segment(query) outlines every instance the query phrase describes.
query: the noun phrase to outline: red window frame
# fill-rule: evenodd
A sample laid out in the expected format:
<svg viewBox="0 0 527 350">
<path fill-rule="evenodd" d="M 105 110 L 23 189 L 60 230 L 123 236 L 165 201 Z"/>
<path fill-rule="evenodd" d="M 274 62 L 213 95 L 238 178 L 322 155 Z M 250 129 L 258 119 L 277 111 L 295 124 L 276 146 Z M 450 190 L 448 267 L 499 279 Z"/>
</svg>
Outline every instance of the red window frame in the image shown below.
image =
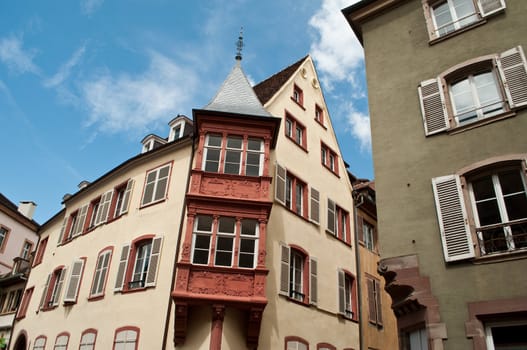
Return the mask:
<svg viewBox="0 0 527 350">
<path fill-rule="evenodd" d="M 58 338 L 63 336 L 67 336 L 66 348 L 65 349 L 67 350 L 69 343 L 70 337 L 70 333 L 68 332 L 62 332 L 56 335 L 55 343 L 53 349 L 55 349 L 57 345 L 56 343 L 57 343 Z"/>
<path fill-rule="evenodd" d="M 48 236 L 40 240 L 34 260 L 33 267 L 34 267 L 41 263 L 43 259 L 44 254 L 46 249 L 49 237 L 50 236 Z"/>
<path fill-rule="evenodd" d="M 16 318 L 17 320 L 25 317 L 29 304 L 30 301 L 34 291 L 34 285 L 33 287 L 27 288 L 25 291 L 20 304 Z"/>
<path fill-rule="evenodd" d="M 285 206 L 291 211 L 297 215 L 307 219 L 308 217 L 308 187 L 306 183 L 293 174 L 288 171 L 286 174 L 286 179 Z M 297 190 L 297 186 L 302 186 L 301 209 L 301 213 L 299 213 L 297 205 L 299 200 Z M 291 198 L 288 198 L 288 183 L 291 183 L 290 190 Z"/>
<path fill-rule="evenodd" d="M 60 265 L 54 269 L 49 280 L 49 284 L 47 285 L 47 289 L 44 290 L 45 295 L 41 305 L 40 306 L 42 311 L 50 310 L 55 308 L 59 305 L 48 305 L 52 300 L 53 294 L 56 284 L 60 282 L 59 280 L 62 273 L 64 273 L 65 265 Z M 64 288 L 64 281 L 66 278 L 66 276 L 63 276 L 61 289 L 58 293 L 62 293 L 62 288 Z"/>
<path fill-rule="evenodd" d="M 83 346 L 82 342 L 82 338 L 87 334 L 93 334 L 95 335 L 93 344 L 94 348 L 93 346 L 94 350 L 95 348 L 96 343 L 97 339 L 98 332 L 97 330 L 93 328 L 91 328 L 84 330 L 81 334 L 81 335 L 79 343 L 79 350 L 82 344 Z"/>
<path fill-rule="evenodd" d="M 334 151 L 328 146 L 323 142 L 321 142 L 321 163 L 325 168 L 329 170 L 334 174 L 338 176 L 339 176 L 339 171 L 338 160 L 339 158 L 336 152 Z"/>
<path fill-rule="evenodd" d="M 317 346 L 317 350 L 323 349 L 336 350 L 338 349 L 334 346 L 328 343 L 324 343 L 326 342 L 322 343 L 318 343 Z"/>
<path fill-rule="evenodd" d="M 325 128 L 325 124 L 324 126 L 325 120 L 324 111 L 322 107 L 321 107 L 317 104 L 315 104 L 315 119 L 319 124 Z"/>
<path fill-rule="evenodd" d="M 42 345 L 42 349 L 45 349 L 47 341 L 47 336 L 43 335 L 41 335 L 36 337 L 33 343 L 34 344 L 36 343 L 38 339 L 44 339 L 44 344 Z"/>
<path fill-rule="evenodd" d="M 303 91 L 298 85 L 294 84 L 293 91 L 291 98 L 291 99 L 301 107 L 303 108 L 304 99 L 303 92 Z"/>
<path fill-rule="evenodd" d="M 298 342 L 304 344 L 307 348 L 307 350 L 309 350 L 309 343 L 304 339 L 300 337 L 296 336 L 286 336 L 284 339 L 284 349 L 286 350 L 289 348 L 287 347 L 289 342 Z"/>
<path fill-rule="evenodd" d="M 7 243 L 11 231 L 12 230 L 7 227 L 3 225 L 0 225 L 0 229 L 3 229 L 5 232 L 4 237 L 1 243 L 0 248 L 0 253 L 3 253 L 5 250 Z"/>
<path fill-rule="evenodd" d="M 140 337 L 140 328 L 132 326 L 126 326 L 115 329 L 114 337 L 112 349 L 115 350 L 116 340 L 117 340 L 117 336 L 120 332 L 127 331 L 135 331 L 136 333 L 135 349 L 133 350 L 137 350 L 138 348 L 139 341 Z"/>
<path fill-rule="evenodd" d="M 290 112 L 286 111 L 285 114 L 285 121 L 284 132 L 285 136 L 293 142 L 307 152 L 307 132 L 306 127 L 295 118 Z M 297 128 L 302 131 L 302 135 L 300 140 L 297 140 L 296 133 Z M 290 124 L 290 128 L 287 127 L 288 124 Z"/>
</svg>

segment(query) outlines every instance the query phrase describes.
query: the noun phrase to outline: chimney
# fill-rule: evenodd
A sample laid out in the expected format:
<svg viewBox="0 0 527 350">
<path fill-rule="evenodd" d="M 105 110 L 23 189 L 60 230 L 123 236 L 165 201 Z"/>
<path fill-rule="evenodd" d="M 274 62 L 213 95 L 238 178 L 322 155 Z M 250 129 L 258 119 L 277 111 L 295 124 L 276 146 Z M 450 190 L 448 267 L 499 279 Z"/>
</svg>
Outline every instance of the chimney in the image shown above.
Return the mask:
<svg viewBox="0 0 527 350">
<path fill-rule="evenodd" d="M 78 185 L 79 190 L 81 190 L 86 187 L 90 184 L 90 182 L 86 180 L 82 180 L 84 181 L 81 181 Z"/>
<path fill-rule="evenodd" d="M 31 220 L 33 219 L 33 215 L 37 204 L 31 201 L 19 201 L 18 211 L 26 217 Z"/>
</svg>

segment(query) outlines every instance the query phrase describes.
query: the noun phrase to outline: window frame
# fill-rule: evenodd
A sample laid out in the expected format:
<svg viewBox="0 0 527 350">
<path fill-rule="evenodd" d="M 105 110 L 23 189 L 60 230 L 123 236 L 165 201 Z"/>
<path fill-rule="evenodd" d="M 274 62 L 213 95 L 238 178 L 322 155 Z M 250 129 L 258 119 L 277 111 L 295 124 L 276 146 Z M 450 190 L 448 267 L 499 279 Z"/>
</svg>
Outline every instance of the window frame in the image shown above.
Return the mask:
<svg viewBox="0 0 527 350">
<path fill-rule="evenodd" d="M 287 299 L 303 305 L 316 305 L 318 301 L 318 261 L 315 257 L 311 256 L 300 246 L 293 244 L 288 245 L 280 241 L 279 245 L 281 253 L 281 269 L 279 285 L 279 294 L 285 296 Z M 293 290 L 292 286 L 295 282 L 290 271 L 296 267 L 292 264 L 294 256 L 301 259 L 299 268 L 301 276 L 300 283 L 301 292 Z"/>
<path fill-rule="evenodd" d="M 34 292 L 34 286 L 33 286 L 31 287 L 30 287 L 25 290 L 16 315 L 16 319 L 19 320 L 25 317 L 27 312 L 27 310 L 31 301 L 32 296 Z"/>
<path fill-rule="evenodd" d="M 296 84 L 294 84 L 293 87 L 293 91 L 291 97 L 292 100 L 299 106 L 303 109 L 304 109 L 304 97 L 303 90 Z"/>
<path fill-rule="evenodd" d="M 163 202 L 168 199 L 168 193 L 170 185 L 171 176 L 172 170 L 172 161 L 170 161 L 154 168 L 146 171 L 144 180 L 144 184 L 140 204 L 140 208 L 143 208 Z M 166 182 L 163 195 L 159 198 L 156 199 L 156 194 L 158 190 L 159 183 L 165 180 L 166 178 Z M 147 190 L 151 184 L 152 188 L 151 192 L 151 196 L 150 200 L 146 201 Z M 168 168 L 168 172 L 166 177 L 160 177 L 160 172 L 166 168 Z M 149 175 L 155 173 L 154 177 L 155 178 L 149 181 Z"/>
<path fill-rule="evenodd" d="M 368 307 L 368 322 L 379 327 L 383 327 L 382 308 L 382 290 L 380 280 L 372 276 L 366 276 L 367 293 Z"/>
<path fill-rule="evenodd" d="M 275 199 L 292 213 L 307 220 L 309 220 L 311 202 L 312 200 L 310 193 L 308 184 L 286 168 L 281 166 L 279 163 L 276 163 L 275 176 L 276 185 L 275 186 Z M 300 204 L 298 198 L 298 189 L 301 188 L 302 192 L 300 198 Z M 298 210 L 300 207 L 300 214 Z"/>
<path fill-rule="evenodd" d="M 298 121 L 298 119 L 293 116 L 290 112 L 286 110 L 284 120 L 284 134 L 286 137 L 288 139 L 305 151 L 307 152 L 307 129 L 305 125 Z M 296 131 L 301 130 L 301 135 L 299 138 Z"/>
<path fill-rule="evenodd" d="M 135 343 L 135 347 L 134 350 L 137 350 L 138 348 L 140 336 L 140 328 L 132 326 L 126 326 L 118 328 L 117 328 L 114 333 L 114 338 L 113 343 L 112 350 L 117 350 L 116 344 L 118 335 L 123 332 L 129 332 L 127 331 L 135 332 L 135 339 L 133 343 Z M 123 343 L 126 344 L 130 344 L 127 342 Z"/>
<path fill-rule="evenodd" d="M 131 200 L 132 193 L 135 181 L 134 179 L 130 178 L 129 179 L 118 185 L 114 188 L 109 210 L 108 218 L 108 222 L 115 220 L 119 218 L 128 212 Z"/>
<path fill-rule="evenodd" d="M 317 350 L 337 350 L 337 348 L 331 344 L 324 342 L 322 343 L 318 343 L 317 346 Z"/>
<path fill-rule="evenodd" d="M 0 232 L 3 232 L 3 235 L 1 239 L 0 246 L 0 253 L 2 253 L 4 252 L 7 245 L 7 242 L 11 231 L 7 226 L 0 224 Z"/>
<path fill-rule="evenodd" d="M 315 118 L 314 118 L 322 127 L 326 128 L 325 123 L 325 117 L 324 110 L 320 105 L 316 104 L 315 105 Z"/>
<path fill-rule="evenodd" d="M 333 236 L 339 240 L 350 246 L 351 246 L 350 216 L 349 212 L 337 204 L 329 198 L 327 200 L 327 224 L 326 231 Z"/>
<path fill-rule="evenodd" d="M 338 305 L 339 315 L 347 319 L 357 321 L 359 314 L 359 309 L 357 295 L 357 280 L 355 276 L 350 272 L 344 269 L 337 269 L 338 279 Z"/>
<path fill-rule="evenodd" d="M 63 300 L 64 305 L 69 305 L 77 303 L 78 295 L 82 281 L 86 261 L 86 257 L 81 257 L 73 260 L 70 270 L 70 276 L 68 280 L 67 284 L 65 284 L 65 291 L 64 295 Z"/>
<path fill-rule="evenodd" d="M 96 344 L 98 332 L 95 328 L 90 328 L 85 330 L 81 333 L 81 335 L 79 343 L 79 350 L 94 350 Z M 91 343 L 83 344 L 83 339 L 86 335 L 90 335 L 93 334 L 94 336 L 93 343 Z M 90 348 L 86 348 L 86 346 L 91 346 Z"/>
<path fill-rule="evenodd" d="M 23 243 L 21 251 L 19 256 L 24 259 L 28 261 L 31 259 L 31 255 L 33 248 L 34 243 L 26 239 L 25 239 Z M 27 250 L 26 247 L 26 246 L 28 246 Z"/>
<path fill-rule="evenodd" d="M 321 164 L 328 170 L 338 177 L 339 177 L 339 157 L 337 153 L 330 147 L 328 145 L 321 141 Z"/>
<path fill-rule="evenodd" d="M 56 308 L 59 304 L 61 294 L 63 287 L 65 276 L 67 271 L 66 266 L 62 265 L 55 268 L 52 273 L 48 275 L 46 283 L 44 288 L 39 307 L 40 310 L 45 311 L 50 310 Z"/>
<path fill-rule="evenodd" d="M 67 332 L 60 332 L 56 337 L 54 345 L 53 350 L 62 349 L 67 350 L 68 348 L 70 338 L 70 334 Z M 60 337 L 61 339 L 62 337 L 66 337 L 66 344 L 57 344 L 57 343 Z M 60 346 L 60 348 L 58 347 L 56 346 Z"/>
<path fill-rule="evenodd" d="M 95 264 L 92 280 L 90 287 L 89 295 L 88 300 L 92 301 L 97 300 L 104 298 L 109 274 L 109 270 L 111 262 L 113 255 L 114 246 L 109 246 L 102 249 L 98 254 Z M 104 260 L 106 256 L 108 256 L 106 265 L 101 265 L 99 268 L 99 263 L 104 264 Z M 94 292 L 94 288 L 95 286 L 99 287 Z"/>
<path fill-rule="evenodd" d="M 36 337 L 33 343 L 33 350 L 40 350 L 40 349 L 44 350 L 46 346 L 47 340 L 47 336 L 43 335 L 40 335 Z M 43 339 L 43 344 L 38 344 L 38 341 L 41 339 Z M 38 349 L 37 347 L 38 345 Z"/>
</svg>

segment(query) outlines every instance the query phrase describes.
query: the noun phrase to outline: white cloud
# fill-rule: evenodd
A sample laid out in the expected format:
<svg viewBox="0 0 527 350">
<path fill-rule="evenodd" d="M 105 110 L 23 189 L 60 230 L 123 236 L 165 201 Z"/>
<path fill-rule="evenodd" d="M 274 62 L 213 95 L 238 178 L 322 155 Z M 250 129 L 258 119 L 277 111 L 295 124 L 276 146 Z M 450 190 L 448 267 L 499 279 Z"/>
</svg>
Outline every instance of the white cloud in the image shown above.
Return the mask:
<svg viewBox="0 0 527 350">
<path fill-rule="evenodd" d="M 102 4 L 104 0 L 81 0 L 81 11 L 86 15 L 90 15 L 94 13 Z"/>
<path fill-rule="evenodd" d="M 34 52 L 24 51 L 22 40 L 13 36 L 0 38 L 0 60 L 7 65 L 8 69 L 16 73 L 25 73 L 27 72 L 36 74 L 40 74 L 40 70 L 33 62 Z"/>
<path fill-rule="evenodd" d="M 166 57 L 156 52 L 151 52 L 149 66 L 146 71 L 138 75 L 123 74 L 115 77 L 108 73 L 104 73 L 95 79 L 82 83 L 82 96 L 90 114 L 88 125 L 97 125 L 100 131 L 107 132 L 128 131 L 126 130 L 142 131 L 152 129 L 151 125 L 164 121 L 172 114 L 176 114 L 186 108 L 197 89 L 198 81 L 196 74 L 192 71 L 182 68 Z"/>
<path fill-rule="evenodd" d="M 309 22 L 310 26 L 315 29 L 317 38 L 311 45 L 311 53 L 317 64 L 317 68 L 322 74 L 322 79 L 324 83 L 330 87 L 332 81 L 340 81 L 347 80 L 353 82 L 353 70 L 359 67 L 363 59 L 363 48 L 355 37 L 353 32 L 340 10 L 358 1 L 342 0 L 323 0 L 321 8 L 316 12 Z"/>
<path fill-rule="evenodd" d="M 59 85 L 68 78 L 71 72 L 72 68 L 77 65 L 84 54 L 86 47 L 84 43 L 80 48 L 75 51 L 70 59 L 60 67 L 57 73 L 52 77 L 47 79 L 43 81 L 44 86 L 49 87 L 55 87 Z"/>
<path fill-rule="evenodd" d="M 370 123 L 370 119 L 368 115 L 356 110 L 352 106 L 349 109 L 347 120 L 349 130 L 354 138 L 358 139 L 360 146 L 360 150 L 363 152 L 371 152 L 371 140 Z"/>
</svg>

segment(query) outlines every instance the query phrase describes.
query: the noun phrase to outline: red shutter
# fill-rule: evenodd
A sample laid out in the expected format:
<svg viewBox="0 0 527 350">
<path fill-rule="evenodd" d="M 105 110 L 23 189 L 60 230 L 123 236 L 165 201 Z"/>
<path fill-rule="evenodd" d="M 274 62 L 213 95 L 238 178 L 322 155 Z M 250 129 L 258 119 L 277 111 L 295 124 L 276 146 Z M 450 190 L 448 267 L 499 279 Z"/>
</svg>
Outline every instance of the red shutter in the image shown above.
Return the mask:
<svg viewBox="0 0 527 350">
<path fill-rule="evenodd" d="M 438 78 L 424 81 L 419 85 L 418 90 L 422 115 L 425 131 L 425 135 L 429 136 L 443 131 L 447 130 L 449 125 L 448 116 L 445 104 L 445 100 L 440 79 Z"/>
<path fill-rule="evenodd" d="M 520 107 L 527 105 L 527 62 L 521 46 L 519 46 L 501 53 L 497 61 L 500 74 L 508 99 L 510 108 Z"/>
</svg>

